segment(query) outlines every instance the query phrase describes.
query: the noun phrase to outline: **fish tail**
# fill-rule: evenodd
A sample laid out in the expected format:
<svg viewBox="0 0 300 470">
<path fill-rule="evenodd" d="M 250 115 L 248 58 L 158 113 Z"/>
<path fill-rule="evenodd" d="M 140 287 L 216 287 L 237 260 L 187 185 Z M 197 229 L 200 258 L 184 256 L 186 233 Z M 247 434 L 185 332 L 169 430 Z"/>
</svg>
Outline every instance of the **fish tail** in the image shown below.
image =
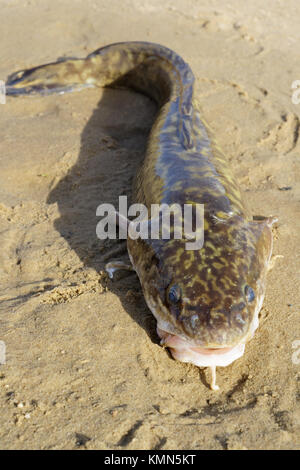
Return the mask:
<svg viewBox="0 0 300 470">
<path fill-rule="evenodd" d="M 195 143 L 193 130 L 194 122 L 193 88 L 194 84 L 194 76 L 188 64 L 175 52 L 161 45 L 147 42 L 125 42 L 105 46 L 95 51 L 84 58 L 68 58 L 14 73 L 8 77 L 6 84 L 6 94 L 11 96 L 38 94 L 64 93 L 88 87 L 120 87 L 131 88 L 148 96 L 156 102 L 160 108 L 164 107 L 160 117 L 156 120 L 156 125 L 164 128 L 167 135 L 169 128 L 175 129 L 183 147 L 187 149 L 194 148 Z"/>
<path fill-rule="evenodd" d="M 149 95 L 160 103 L 173 92 L 177 95 L 184 91 L 189 109 L 194 77 L 189 67 L 180 56 L 171 50 L 158 44 L 143 42 L 125 42 L 105 46 L 95 51 L 82 59 L 71 58 L 16 72 L 9 76 L 6 83 L 6 91 L 8 95 L 39 94 L 61 93 L 86 87 L 97 86 L 101 87 L 110 86 L 122 86 L 134 88 Z"/>
<path fill-rule="evenodd" d="M 80 87 L 89 86 L 88 80 L 82 75 L 85 68 L 85 59 L 70 59 L 68 60 L 60 61 L 39 66 L 28 69 L 15 72 L 8 77 L 6 83 L 6 95 L 46 94 L 63 92 L 68 91 L 72 91 L 76 88 Z"/>
</svg>

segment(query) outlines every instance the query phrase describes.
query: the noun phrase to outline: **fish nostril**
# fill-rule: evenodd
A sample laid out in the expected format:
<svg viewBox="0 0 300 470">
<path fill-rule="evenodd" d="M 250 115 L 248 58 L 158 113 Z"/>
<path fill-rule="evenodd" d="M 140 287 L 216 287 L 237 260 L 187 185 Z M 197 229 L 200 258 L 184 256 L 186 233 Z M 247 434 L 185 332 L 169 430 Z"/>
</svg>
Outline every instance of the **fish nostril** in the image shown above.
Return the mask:
<svg viewBox="0 0 300 470">
<path fill-rule="evenodd" d="M 239 311 L 243 310 L 246 306 L 247 305 L 243 302 L 240 302 L 240 303 L 232 305 L 230 309 L 231 311 L 232 312 Z"/>
<path fill-rule="evenodd" d="M 191 316 L 190 321 L 191 325 L 193 329 L 196 329 L 199 323 L 199 318 L 198 314 L 195 314 Z"/>
<path fill-rule="evenodd" d="M 241 314 L 238 313 L 235 317 L 234 319 L 236 323 L 240 324 L 238 325 L 244 326 L 246 322 L 242 317 Z"/>
</svg>

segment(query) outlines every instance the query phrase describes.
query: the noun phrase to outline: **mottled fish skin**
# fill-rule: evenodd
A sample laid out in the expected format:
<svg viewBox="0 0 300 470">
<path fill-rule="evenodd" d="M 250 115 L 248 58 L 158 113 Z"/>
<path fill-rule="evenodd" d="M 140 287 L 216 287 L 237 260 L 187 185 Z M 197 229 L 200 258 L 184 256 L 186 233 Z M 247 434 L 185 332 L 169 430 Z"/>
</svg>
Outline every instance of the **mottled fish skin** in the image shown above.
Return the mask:
<svg viewBox="0 0 300 470">
<path fill-rule="evenodd" d="M 208 348 L 231 347 L 249 339 L 258 324 L 258 313 L 261 306 L 265 290 L 265 281 L 272 250 L 272 237 L 271 226 L 276 219 L 271 217 L 260 221 L 253 220 L 244 204 L 238 187 L 229 169 L 225 158 L 200 115 L 194 95 L 194 76 L 189 66 L 176 53 L 161 45 L 142 42 L 129 42 L 110 45 L 99 49 L 84 59 L 73 59 L 41 66 L 11 75 L 6 82 L 7 95 L 62 92 L 89 86 L 128 87 L 147 94 L 157 102 L 159 111 L 152 129 L 144 162 L 136 177 L 133 200 L 144 204 L 150 209 L 151 204 L 204 204 L 205 214 L 204 246 L 199 250 L 185 250 L 186 240 L 128 240 L 128 250 L 132 263 L 138 274 L 148 306 L 156 317 L 159 328 L 188 340 L 190 344 Z M 168 299 L 168 293 L 173 285 L 179 287 L 181 294 L 180 300 L 174 305 Z M 254 295 L 249 297 L 249 285 Z"/>
</svg>

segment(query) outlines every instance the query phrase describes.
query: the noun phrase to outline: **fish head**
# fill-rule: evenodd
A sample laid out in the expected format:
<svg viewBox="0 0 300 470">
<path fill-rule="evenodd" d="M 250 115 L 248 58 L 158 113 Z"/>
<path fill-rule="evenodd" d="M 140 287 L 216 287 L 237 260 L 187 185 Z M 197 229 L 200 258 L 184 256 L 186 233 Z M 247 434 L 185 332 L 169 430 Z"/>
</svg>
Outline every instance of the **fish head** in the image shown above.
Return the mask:
<svg viewBox="0 0 300 470">
<path fill-rule="evenodd" d="M 128 249 L 132 263 L 139 277 L 146 301 L 157 321 L 157 331 L 164 344 L 172 350 L 173 356 L 180 360 L 206 366 L 209 361 L 207 357 L 203 359 L 202 355 L 208 356 L 211 352 L 215 357 L 214 365 L 227 365 L 243 353 L 246 341 L 251 338 L 258 325 L 258 314 L 262 305 L 265 289 L 265 280 L 272 249 L 272 237 L 271 226 L 276 219 L 271 218 L 260 221 L 246 221 L 239 215 L 220 221 L 213 217 L 206 219 L 203 248 L 195 250 L 186 250 L 186 240 L 181 239 L 159 240 L 128 240 Z M 223 354 L 234 351 L 224 362 Z M 198 357 L 192 360 L 190 356 L 195 352 Z"/>
</svg>

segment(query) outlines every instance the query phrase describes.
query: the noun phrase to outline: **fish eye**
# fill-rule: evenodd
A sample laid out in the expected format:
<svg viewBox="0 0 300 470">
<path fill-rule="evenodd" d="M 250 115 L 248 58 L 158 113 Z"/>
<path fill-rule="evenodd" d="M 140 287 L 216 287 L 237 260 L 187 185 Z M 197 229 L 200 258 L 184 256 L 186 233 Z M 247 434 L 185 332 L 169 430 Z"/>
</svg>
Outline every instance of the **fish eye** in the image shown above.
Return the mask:
<svg viewBox="0 0 300 470">
<path fill-rule="evenodd" d="M 248 302 L 252 302 L 255 298 L 255 294 L 253 289 L 248 285 L 246 285 L 244 290 L 246 298 Z"/>
<path fill-rule="evenodd" d="M 181 290 L 179 286 L 178 285 L 174 285 L 170 287 L 167 294 L 167 298 L 170 304 L 176 304 L 180 301 L 181 297 Z"/>
</svg>

